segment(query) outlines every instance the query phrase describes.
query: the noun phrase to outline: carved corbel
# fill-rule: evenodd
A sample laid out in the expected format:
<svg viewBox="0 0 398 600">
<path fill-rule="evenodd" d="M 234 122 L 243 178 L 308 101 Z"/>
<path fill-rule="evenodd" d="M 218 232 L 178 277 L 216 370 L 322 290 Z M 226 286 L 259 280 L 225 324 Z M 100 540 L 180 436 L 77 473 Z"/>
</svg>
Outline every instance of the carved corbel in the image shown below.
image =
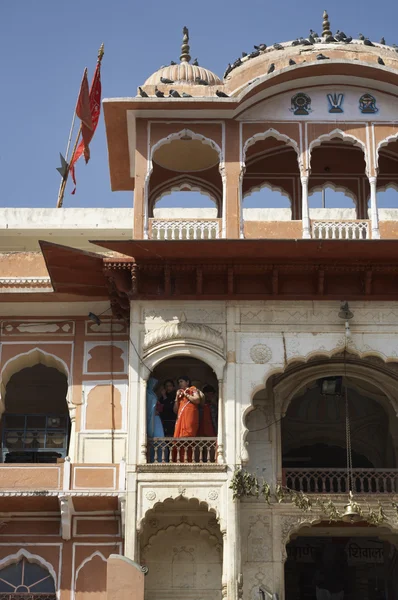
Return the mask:
<svg viewBox="0 0 398 600">
<path fill-rule="evenodd" d="M 61 529 L 62 539 L 67 541 L 71 539 L 72 517 L 74 510 L 73 501 L 71 495 L 59 495 L 58 497 L 60 509 L 61 519 Z"/>
</svg>

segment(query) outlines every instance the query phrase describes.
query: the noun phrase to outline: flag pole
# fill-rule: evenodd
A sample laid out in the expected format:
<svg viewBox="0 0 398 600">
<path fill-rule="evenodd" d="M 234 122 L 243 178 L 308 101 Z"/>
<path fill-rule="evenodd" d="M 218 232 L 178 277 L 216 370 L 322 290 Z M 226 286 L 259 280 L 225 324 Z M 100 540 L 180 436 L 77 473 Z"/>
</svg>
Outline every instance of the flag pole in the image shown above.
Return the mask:
<svg viewBox="0 0 398 600">
<path fill-rule="evenodd" d="M 66 167 L 64 175 L 60 185 L 57 201 L 57 208 L 61 208 L 63 204 L 63 201 L 67 182 L 70 170 L 70 165 L 71 165 L 79 143 L 82 130 L 82 125 L 80 125 L 73 149 L 71 155 L 70 161 L 68 163 L 68 154 L 71 142 L 76 116 L 76 107 L 75 107 L 67 145 L 65 161 L 66 163 Z M 102 62 L 102 60 L 104 53 L 104 44 L 102 43 L 98 51 L 97 58 L 97 64 Z"/>
<path fill-rule="evenodd" d="M 79 143 L 81 134 L 82 126 L 80 125 L 78 132 L 73 149 L 70 162 L 67 165 L 65 174 L 60 186 L 57 203 L 57 208 L 61 208 L 63 204 L 64 195 L 69 174 L 70 170 L 70 165 L 72 161 Z"/>
</svg>

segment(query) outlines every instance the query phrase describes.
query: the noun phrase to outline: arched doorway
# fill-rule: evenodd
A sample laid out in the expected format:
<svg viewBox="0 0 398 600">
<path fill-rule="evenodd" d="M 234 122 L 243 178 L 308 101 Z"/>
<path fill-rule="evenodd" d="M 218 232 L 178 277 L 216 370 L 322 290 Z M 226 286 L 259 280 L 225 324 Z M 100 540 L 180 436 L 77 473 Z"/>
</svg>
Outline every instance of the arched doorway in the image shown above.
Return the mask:
<svg viewBox="0 0 398 600">
<path fill-rule="evenodd" d="M 147 446 L 148 450 L 147 461 L 153 463 L 215 463 L 217 458 L 217 441 L 219 418 L 219 394 L 217 377 L 212 368 L 202 361 L 193 357 L 181 356 L 176 356 L 162 362 L 155 368 L 148 381 L 147 388 Z M 185 417 L 191 409 L 193 418 L 192 433 L 189 437 L 186 432 L 180 437 L 176 432 L 177 414 L 178 408 L 176 402 L 178 391 L 183 385 L 182 381 L 189 381 L 189 386 L 194 387 L 198 390 L 198 403 L 188 407 Z M 181 410 L 178 414 L 183 415 Z"/>
<path fill-rule="evenodd" d="M 155 600 L 162 598 L 172 598 L 176 600 L 186 600 L 186 598 L 197 598 L 209 600 L 221 600 L 223 552 L 223 541 L 219 525 L 214 514 L 210 513 L 206 504 L 193 498 L 180 497 L 174 500 L 170 499 L 158 504 L 146 514 L 140 534 L 140 563 L 149 568 L 145 580 L 145 600 Z"/>
<path fill-rule="evenodd" d="M 1 424 L 2 434 L 2 462 L 9 463 L 53 463 L 67 456 L 70 430 L 70 422 L 67 401 L 68 384 L 66 375 L 55 368 L 41 364 L 37 364 L 31 367 L 24 368 L 13 374 L 6 385 L 5 402 L 5 411 L 2 416 Z"/>
<path fill-rule="evenodd" d="M 395 546 L 385 539 L 379 537 L 377 529 L 366 525 L 353 527 L 336 522 L 332 528 L 329 523 L 321 523 L 311 528 L 304 530 L 288 543 L 286 548 L 287 558 L 285 565 L 285 600 L 385 600 L 396 597 L 398 566 L 398 554 Z"/>
<path fill-rule="evenodd" d="M 290 489 L 312 493 L 348 493 L 346 472 L 347 464 L 346 408 L 346 393 L 351 433 L 353 477 L 353 491 L 357 493 L 376 493 L 393 492 L 398 482 L 396 468 L 396 451 L 390 429 L 390 419 L 385 407 L 389 402 L 380 389 L 368 382 L 353 377 L 339 376 L 312 380 L 294 395 L 281 423 L 283 484 Z"/>
</svg>

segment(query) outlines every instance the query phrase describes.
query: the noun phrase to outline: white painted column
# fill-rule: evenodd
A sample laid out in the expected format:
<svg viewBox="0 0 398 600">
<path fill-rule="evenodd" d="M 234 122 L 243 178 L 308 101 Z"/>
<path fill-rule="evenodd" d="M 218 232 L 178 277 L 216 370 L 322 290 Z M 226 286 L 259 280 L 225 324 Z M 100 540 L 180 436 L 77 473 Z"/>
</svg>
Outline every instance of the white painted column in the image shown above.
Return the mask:
<svg viewBox="0 0 398 600">
<path fill-rule="evenodd" d="M 370 191 L 370 214 L 372 234 L 372 239 L 380 239 L 379 222 L 377 202 L 377 178 L 376 176 L 369 177 Z"/>
<path fill-rule="evenodd" d="M 137 353 L 132 346 L 132 342 L 140 353 L 140 313 L 141 307 L 138 302 L 131 302 L 130 307 L 130 332 L 129 355 L 129 382 L 127 407 L 128 427 L 126 458 L 126 494 L 125 517 L 125 556 L 132 560 L 137 561 L 139 556 L 137 529 L 138 502 L 137 493 L 137 465 L 140 461 L 140 453 L 141 443 L 146 444 L 146 425 L 142 428 L 140 419 L 146 419 L 146 394 L 142 395 L 141 364 Z"/>
<path fill-rule="evenodd" d="M 240 446 L 240 421 L 241 405 L 237 397 L 237 392 L 240 388 L 240 375 L 237 363 L 237 335 L 235 331 L 236 307 L 231 303 L 227 303 L 226 309 L 227 319 L 227 363 L 225 377 L 225 397 L 224 401 L 225 407 L 225 430 L 229 432 L 226 441 L 226 461 L 228 465 L 228 479 L 226 483 L 224 498 L 224 510 L 226 526 L 225 553 L 223 557 L 223 579 L 226 578 L 228 600 L 237 600 L 242 597 L 241 551 L 240 534 L 240 501 L 232 499 L 233 493 L 229 486 L 235 469 L 235 465 L 238 461 L 238 453 Z"/>
<path fill-rule="evenodd" d="M 302 239 L 311 239 L 310 222 L 309 212 L 308 195 L 308 188 L 309 176 L 301 176 L 302 196 Z"/>
<path fill-rule="evenodd" d="M 225 464 L 224 445 L 224 416 L 225 410 L 224 401 L 225 395 L 223 387 L 223 380 L 219 379 L 218 384 L 219 395 L 218 402 L 218 424 L 217 447 L 217 455 L 216 462 L 220 464 Z"/>
</svg>

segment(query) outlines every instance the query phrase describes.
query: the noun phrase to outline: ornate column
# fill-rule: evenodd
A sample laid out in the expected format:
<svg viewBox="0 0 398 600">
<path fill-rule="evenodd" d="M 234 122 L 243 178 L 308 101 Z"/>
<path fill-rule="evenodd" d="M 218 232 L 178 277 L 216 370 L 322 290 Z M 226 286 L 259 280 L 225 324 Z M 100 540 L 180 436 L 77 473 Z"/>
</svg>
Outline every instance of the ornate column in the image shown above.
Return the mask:
<svg viewBox="0 0 398 600">
<path fill-rule="evenodd" d="M 372 235 L 372 239 L 380 239 L 379 222 L 377 202 L 377 176 L 369 176 L 370 192 L 370 214 Z"/>
<path fill-rule="evenodd" d="M 80 452 L 76 446 L 76 406 L 69 405 L 70 425 L 69 446 L 68 451 L 68 455 L 72 463 L 79 462 L 78 452 Z"/>
<path fill-rule="evenodd" d="M 311 239 L 310 222 L 309 212 L 308 195 L 308 187 L 309 177 L 306 175 L 301 175 L 302 197 L 302 239 Z"/>
</svg>

